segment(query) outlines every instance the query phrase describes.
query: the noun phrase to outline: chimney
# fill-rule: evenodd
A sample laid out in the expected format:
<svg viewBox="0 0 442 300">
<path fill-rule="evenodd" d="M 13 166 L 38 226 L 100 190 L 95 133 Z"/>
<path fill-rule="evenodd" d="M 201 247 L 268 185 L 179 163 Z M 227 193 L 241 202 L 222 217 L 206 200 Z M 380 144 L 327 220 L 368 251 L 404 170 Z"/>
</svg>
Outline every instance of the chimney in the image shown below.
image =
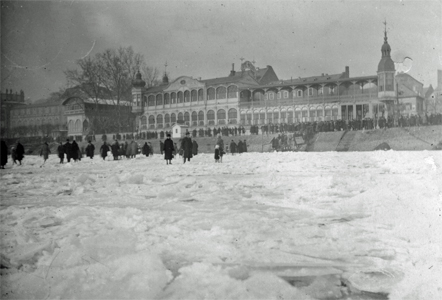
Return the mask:
<svg viewBox="0 0 442 300">
<path fill-rule="evenodd" d="M 230 76 L 230 77 L 235 75 L 236 73 L 234 69 L 234 63 L 232 63 L 232 69 L 229 76 Z"/>
<path fill-rule="evenodd" d="M 346 66 L 345 69 L 346 78 L 349 78 L 350 76 L 349 70 L 349 66 Z"/>
</svg>

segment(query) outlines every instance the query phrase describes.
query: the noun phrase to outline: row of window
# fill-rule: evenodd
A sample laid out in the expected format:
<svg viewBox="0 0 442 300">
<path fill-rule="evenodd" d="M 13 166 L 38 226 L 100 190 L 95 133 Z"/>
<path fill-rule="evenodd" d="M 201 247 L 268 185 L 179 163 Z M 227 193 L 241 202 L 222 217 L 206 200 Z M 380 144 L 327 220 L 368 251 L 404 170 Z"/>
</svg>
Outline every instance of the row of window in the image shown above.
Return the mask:
<svg viewBox="0 0 442 300">
<path fill-rule="evenodd" d="M 54 125 L 58 124 L 59 121 L 57 117 L 53 118 L 43 119 L 28 119 L 12 120 L 11 122 L 13 127 L 14 126 L 21 126 L 38 125 L 49 124 Z"/>
<path fill-rule="evenodd" d="M 10 112 L 14 116 L 24 115 L 41 114 L 47 114 L 58 113 L 62 112 L 63 108 L 59 106 L 54 106 L 50 107 L 43 107 L 31 108 L 15 109 Z"/>
<path fill-rule="evenodd" d="M 204 121 L 204 111 L 199 111 L 198 113 L 194 111 L 193 113 L 185 112 L 183 113 L 181 112 L 177 114 L 173 113 L 164 115 L 164 119 L 162 114 L 157 115 L 157 117 L 150 115 L 148 119 L 145 115 L 141 119 L 141 123 L 142 125 L 147 123 L 147 120 L 151 124 L 155 124 L 155 119 L 157 124 L 166 123 L 174 123 L 178 121 L 188 122 L 191 121 Z M 225 110 L 221 109 L 216 112 L 216 116 L 218 120 L 225 120 L 227 116 L 229 120 L 230 119 L 237 119 L 238 113 L 236 109 L 233 108 L 228 110 L 227 115 Z M 207 113 L 207 120 L 215 120 L 215 111 L 209 110 Z"/>
<path fill-rule="evenodd" d="M 190 90 L 169 93 L 165 93 L 164 96 L 162 94 L 145 96 L 143 98 L 143 106 L 150 106 L 161 105 L 166 104 L 184 103 L 189 102 L 204 101 L 204 94 L 203 89 L 188 91 Z M 238 91 L 237 86 L 232 85 L 227 88 L 223 87 L 213 88 L 207 88 L 207 100 L 223 99 L 230 98 L 237 98 L 237 93 Z M 135 103 L 139 103 L 138 95 L 135 95 L 133 99 Z"/>
<path fill-rule="evenodd" d="M 293 98 L 300 97 L 304 97 L 304 95 L 310 96 L 317 95 L 323 95 L 324 91 L 322 87 L 318 89 L 309 88 L 306 90 L 296 89 L 291 92 L 285 90 L 283 91 L 275 92 L 271 91 L 267 92 L 263 95 L 265 100 L 284 99 L 288 99 L 290 94 L 291 93 Z M 336 89 L 335 87 L 328 87 L 328 95 L 332 95 L 335 93 Z"/>
</svg>

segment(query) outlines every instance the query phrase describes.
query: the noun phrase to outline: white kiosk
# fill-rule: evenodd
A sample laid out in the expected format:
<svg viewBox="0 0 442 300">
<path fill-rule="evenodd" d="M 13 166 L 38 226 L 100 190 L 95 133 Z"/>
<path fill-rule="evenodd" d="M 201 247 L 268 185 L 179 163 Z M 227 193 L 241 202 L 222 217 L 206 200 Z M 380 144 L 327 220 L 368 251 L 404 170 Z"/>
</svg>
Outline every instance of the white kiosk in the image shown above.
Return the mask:
<svg viewBox="0 0 442 300">
<path fill-rule="evenodd" d="M 172 138 L 181 138 L 185 136 L 186 132 L 187 131 L 188 131 L 189 126 L 185 124 L 176 124 L 172 126 Z"/>
</svg>

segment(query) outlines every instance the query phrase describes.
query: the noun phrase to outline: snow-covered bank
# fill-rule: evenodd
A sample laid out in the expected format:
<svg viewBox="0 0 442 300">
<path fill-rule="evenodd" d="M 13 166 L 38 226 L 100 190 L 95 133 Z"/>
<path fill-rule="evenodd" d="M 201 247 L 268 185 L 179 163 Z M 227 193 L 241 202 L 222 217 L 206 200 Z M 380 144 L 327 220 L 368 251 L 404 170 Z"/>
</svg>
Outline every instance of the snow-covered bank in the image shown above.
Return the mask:
<svg viewBox="0 0 442 300">
<path fill-rule="evenodd" d="M 133 160 L 109 161 L 83 159 L 80 163 L 58 165 L 56 156 L 52 156 L 41 169 L 42 158 L 26 156 L 24 166 L 1 170 L 1 228 L 2 298 L 153 299 L 258 299 L 343 299 L 351 295 L 352 299 L 370 299 L 370 294 L 359 291 L 390 295 L 391 299 L 442 299 L 442 234 L 442 157 L 441 152 L 387 152 L 354 153 L 251 153 L 224 157 L 223 164 L 214 164 L 212 155 L 199 155 L 186 164 L 176 160 L 168 167 L 158 154 L 151 158 L 139 157 Z"/>
</svg>

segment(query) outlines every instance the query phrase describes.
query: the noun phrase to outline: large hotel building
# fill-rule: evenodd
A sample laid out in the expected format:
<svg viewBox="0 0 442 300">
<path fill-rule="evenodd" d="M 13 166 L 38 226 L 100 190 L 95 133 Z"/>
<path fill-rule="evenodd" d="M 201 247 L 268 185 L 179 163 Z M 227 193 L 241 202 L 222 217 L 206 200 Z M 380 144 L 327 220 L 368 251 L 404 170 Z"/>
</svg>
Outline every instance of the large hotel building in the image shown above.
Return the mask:
<svg viewBox="0 0 442 300">
<path fill-rule="evenodd" d="M 395 65 L 390 55 L 391 50 L 385 33 L 384 42 L 381 48 L 382 55 L 378 65 L 377 74 L 371 76 L 351 77 L 349 67 L 339 74 L 323 74 L 316 76 L 286 80 L 280 80 L 271 66 L 258 68 L 248 61 L 242 62 L 240 71 L 234 71 L 234 66 L 227 77 L 201 80 L 187 76 L 181 76 L 170 82 L 165 74 L 161 86 L 146 88 L 139 72 L 133 82 L 132 93 L 133 97 L 132 112 L 137 115 L 136 119 L 138 131 L 169 131 L 174 123 L 184 123 L 194 129 L 210 127 L 237 126 L 247 126 L 255 124 L 313 122 L 341 119 L 345 120 L 386 117 L 392 116 L 395 109 L 402 114 L 423 114 L 424 97 L 422 84 L 406 73 L 396 74 Z"/>
</svg>

